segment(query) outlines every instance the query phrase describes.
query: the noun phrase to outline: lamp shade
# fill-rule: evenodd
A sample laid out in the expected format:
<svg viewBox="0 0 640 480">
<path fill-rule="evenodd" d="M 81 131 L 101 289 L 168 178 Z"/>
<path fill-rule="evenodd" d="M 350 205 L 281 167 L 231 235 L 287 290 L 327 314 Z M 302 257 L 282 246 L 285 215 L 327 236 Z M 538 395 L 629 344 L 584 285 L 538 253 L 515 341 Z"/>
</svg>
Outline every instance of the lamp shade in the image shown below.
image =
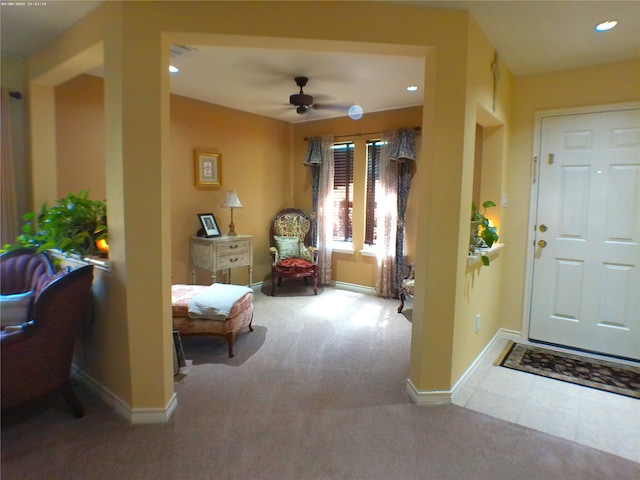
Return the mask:
<svg viewBox="0 0 640 480">
<path fill-rule="evenodd" d="M 243 208 L 243 206 L 240 201 L 235 190 L 229 190 L 228 192 L 227 190 L 227 195 L 225 200 L 221 205 L 221 207 L 228 208 Z"/>
</svg>

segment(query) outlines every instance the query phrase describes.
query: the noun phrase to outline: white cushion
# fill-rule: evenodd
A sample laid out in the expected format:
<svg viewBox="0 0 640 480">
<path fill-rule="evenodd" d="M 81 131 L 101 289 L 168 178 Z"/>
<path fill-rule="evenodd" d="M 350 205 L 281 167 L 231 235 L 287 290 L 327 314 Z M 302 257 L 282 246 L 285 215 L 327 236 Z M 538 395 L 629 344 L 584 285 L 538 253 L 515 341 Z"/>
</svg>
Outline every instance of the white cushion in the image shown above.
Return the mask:
<svg viewBox="0 0 640 480">
<path fill-rule="evenodd" d="M 189 301 L 188 310 L 188 314 L 190 318 L 196 318 L 216 320 L 225 320 L 228 316 L 234 304 L 244 296 L 248 292 L 253 292 L 251 288 L 243 286 L 216 283 L 202 290 L 198 293 Z"/>
<path fill-rule="evenodd" d="M 10 325 L 19 325 L 29 320 L 28 317 L 33 298 L 33 292 L 29 291 L 30 292 L 8 295 L 0 295 L 0 322 L 3 328 Z"/>
</svg>

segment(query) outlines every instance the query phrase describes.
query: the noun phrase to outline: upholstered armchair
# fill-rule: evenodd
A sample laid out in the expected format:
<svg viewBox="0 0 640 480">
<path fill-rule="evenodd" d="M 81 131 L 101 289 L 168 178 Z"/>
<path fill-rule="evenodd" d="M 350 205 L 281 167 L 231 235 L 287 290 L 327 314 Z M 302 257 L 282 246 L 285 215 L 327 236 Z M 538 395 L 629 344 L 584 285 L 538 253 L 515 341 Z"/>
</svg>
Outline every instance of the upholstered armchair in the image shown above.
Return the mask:
<svg viewBox="0 0 640 480">
<path fill-rule="evenodd" d="M 313 279 L 314 295 L 317 295 L 318 269 L 318 249 L 310 245 L 310 222 L 303 212 L 297 209 L 284 209 L 278 213 L 272 222 L 272 231 L 274 246 L 270 247 L 271 261 L 271 275 L 272 287 L 271 296 L 275 295 L 276 284 L 281 287 L 282 278 L 292 278 L 296 279 L 304 278 L 306 285 L 309 279 Z"/>
<path fill-rule="evenodd" d="M 36 298 L 28 321 L 19 326 L 4 330 L 0 334 L 1 380 L 1 407 L 3 411 L 16 406 L 57 393 L 61 393 L 77 419 L 84 415 L 83 408 L 72 389 L 70 379 L 71 364 L 77 337 L 82 324 L 89 312 L 90 292 L 93 276 L 93 266 L 84 266 L 73 271 L 55 276 L 51 282 L 45 286 Z"/>
<path fill-rule="evenodd" d="M 51 260 L 45 252 L 38 253 L 33 249 L 21 248 L 3 253 L 0 257 L 0 321 L 3 328 L 10 325 L 21 324 L 29 319 L 34 301 L 40 292 L 52 279 L 56 273 Z"/>
<path fill-rule="evenodd" d="M 405 300 L 408 296 L 412 298 L 414 294 L 415 274 L 415 263 L 410 264 L 405 266 L 405 273 L 404 277 L 401 281 L 399 287 L 399 291 L 400 305 L 398 308 L 398 313 L 401 313 L 404 307 Z"/>
</svg>

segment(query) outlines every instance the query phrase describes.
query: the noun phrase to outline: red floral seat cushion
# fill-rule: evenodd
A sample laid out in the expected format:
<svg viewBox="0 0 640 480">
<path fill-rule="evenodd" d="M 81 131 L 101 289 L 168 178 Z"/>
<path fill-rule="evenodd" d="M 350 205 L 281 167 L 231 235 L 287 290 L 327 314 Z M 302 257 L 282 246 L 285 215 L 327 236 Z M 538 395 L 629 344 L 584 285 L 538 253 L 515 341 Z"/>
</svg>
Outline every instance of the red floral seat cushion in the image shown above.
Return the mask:
<svg viewBox="0 0 640 480">
<path fill-rule="evenodd" d="M 276 270 L 283 273 L 304 272 L 314 273 L 316 271 L 317 265 L 311 263 L 306 260 L 298 258 L 289 258 L 281 261 L 276 264 Z"/>
</svg>

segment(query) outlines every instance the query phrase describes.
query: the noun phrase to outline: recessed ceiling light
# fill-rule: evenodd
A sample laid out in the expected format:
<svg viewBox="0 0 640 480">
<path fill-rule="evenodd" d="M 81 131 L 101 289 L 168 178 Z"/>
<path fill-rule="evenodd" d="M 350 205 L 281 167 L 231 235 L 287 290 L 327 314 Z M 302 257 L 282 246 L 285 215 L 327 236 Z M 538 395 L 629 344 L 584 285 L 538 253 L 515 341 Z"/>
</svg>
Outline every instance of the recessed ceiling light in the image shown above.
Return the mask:
<svg viewBox="0 0 640 480">
<path fill-rule="evenodd" d="M 413 85 L 411 85 L 406 88 L 407 91 L 412 92 L 417 91 L 418 87 L 419 86 Z"/>
<path fill-rule="evenodd" d="M 180 70 L 176 67 L 172 65 L 170 65 L 169 68 L 169 72 L 172 73 L 178 73 L 179 71 Z"/>
<path fill-rule="evenodd" d="M 613 28 L 617 25 L 618 21 L 616 20 L 608 20 L 606 21 L 598 24 L 595 28 L 596 31 L 605 31 L 609 30 Z"/>
</svg>

